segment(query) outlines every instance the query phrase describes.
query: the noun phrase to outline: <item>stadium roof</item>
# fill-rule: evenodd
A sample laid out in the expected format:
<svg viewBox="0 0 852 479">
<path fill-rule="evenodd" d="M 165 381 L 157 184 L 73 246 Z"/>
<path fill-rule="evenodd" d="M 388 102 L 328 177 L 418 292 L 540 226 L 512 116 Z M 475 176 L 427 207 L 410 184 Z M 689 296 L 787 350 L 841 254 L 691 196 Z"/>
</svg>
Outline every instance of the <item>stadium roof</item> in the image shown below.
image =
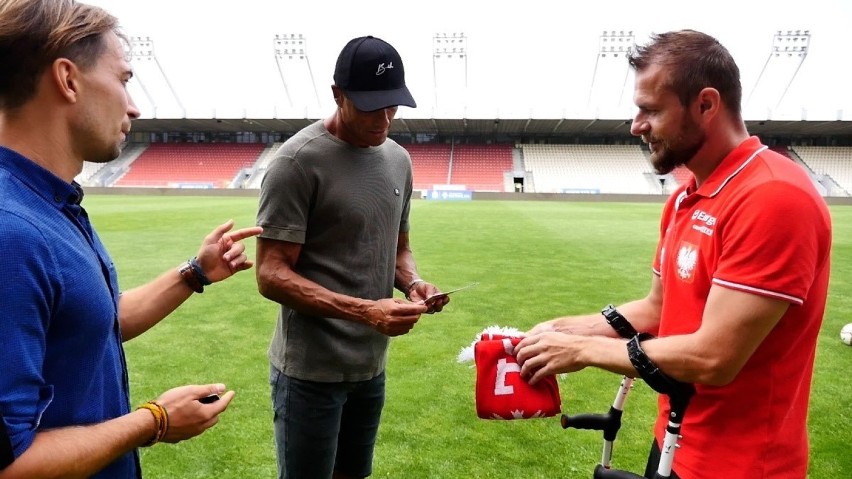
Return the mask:
<svg viewBox="0 0 852 479">
<path fill-rule="evenodd" d="M 421 119 L 399 118 L 394 122 L 392 133 L 401 134 L 433 134 L 445 137 L 458 136 L 509 137 L 518 138 L 567 137 L 629 137 L 630 120 L 574 119 Z M 140 119 L 133 122 L 133 130 L 137 132 L 220 132 L 227 133 L 250 132 L 278 132 L 293 134 L 316 119 Z M 794 138 L 841 137 L 852 137 L 852 121 L 745 121 L 750 134 L 761 136 Z"/>
</svg>

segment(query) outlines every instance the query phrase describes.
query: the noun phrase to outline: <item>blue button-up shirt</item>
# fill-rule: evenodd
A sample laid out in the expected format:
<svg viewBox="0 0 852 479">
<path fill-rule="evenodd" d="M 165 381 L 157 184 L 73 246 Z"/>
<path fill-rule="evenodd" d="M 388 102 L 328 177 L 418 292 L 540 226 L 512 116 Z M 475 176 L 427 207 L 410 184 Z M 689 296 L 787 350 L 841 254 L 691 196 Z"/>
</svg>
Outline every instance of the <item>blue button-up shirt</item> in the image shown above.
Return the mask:
<svg viewBox="0 0 852 479">
<path fill-rule="evenodd" d="M 125 361 L 118 318 L 119 289 L 115 267 L 80 203 L 83 195 L 79 185 L 64 181 L 30 160 L 9 149 L 0 147 L 0 299 L 0 412 L 7 437 L 0 440 L 10 444 L 16 457 L 32 445 L 36 432 L 45 429 L 94 424 L 129 413 L 129 394 Z M 122 456 L 93 478 L 140 478 L 138 455 L 135 451 Z"/>
</svg>

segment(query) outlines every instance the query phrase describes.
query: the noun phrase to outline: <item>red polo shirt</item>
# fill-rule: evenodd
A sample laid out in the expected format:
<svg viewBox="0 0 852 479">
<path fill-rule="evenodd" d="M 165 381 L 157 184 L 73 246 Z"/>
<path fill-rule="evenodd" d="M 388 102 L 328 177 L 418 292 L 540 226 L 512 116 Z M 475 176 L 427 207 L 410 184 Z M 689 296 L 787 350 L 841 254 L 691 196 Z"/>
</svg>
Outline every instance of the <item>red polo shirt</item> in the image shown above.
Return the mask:
<svg viewBox="0 0 852 479">
<path fill-rule="evenodd" d="M 664 294 L 659 336 L 693 333 L 700 326 L 709 290 L 714 285 L 787 301 L 791 306 L 731 383 L 720 387 L 699 385 L 686 413 L 674 470 L 682 479 L 746 479 L 805 479 L 808 461 L 807 413 L 816 342 L 824 311 L 828 286 L 831 226 L 828 208 L 800 164 L 768 149 L 752 136 L 732 151 L 697 190 L 694 180 L 674 193 L 665 206 L 661 222 L 661 234 L 653 269 L 661 278 Z M 661 445 L 668 414 L 668 401 L 661 395 L 655 433 Z"/>
</svg>

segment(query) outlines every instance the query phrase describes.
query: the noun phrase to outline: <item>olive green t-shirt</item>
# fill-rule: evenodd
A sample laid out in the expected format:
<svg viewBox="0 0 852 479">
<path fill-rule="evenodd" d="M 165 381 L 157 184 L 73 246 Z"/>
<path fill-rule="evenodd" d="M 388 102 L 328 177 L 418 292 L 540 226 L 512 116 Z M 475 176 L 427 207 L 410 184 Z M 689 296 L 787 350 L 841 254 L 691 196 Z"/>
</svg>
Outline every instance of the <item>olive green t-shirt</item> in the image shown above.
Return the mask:
<svg viewBox="0 0 852 479">
<path fill-rule="evenodd" d="M 359 148 L 346 143 L 329 133 L 320 120 L 288 139 L 275 155 L 262 182 L 257 224 L 265 229 L 260 237 L 302 244 L 301 252 L 294 271 L 336 293 L 372 300 L 392 297 L 393 291 L 398 235 L 409 230 L 408 220 L 412 190 L 412 168 L 409 153 L 390 138 L 378 147 Z M 359 381 L 370 379 L 384 371 L 389 338 L 366 325 L 349 320 L 309 316 L 282 304 L 268 354 L 271 364 L 287 375 L 300 379 L 324 382 Z"/>
</svg>

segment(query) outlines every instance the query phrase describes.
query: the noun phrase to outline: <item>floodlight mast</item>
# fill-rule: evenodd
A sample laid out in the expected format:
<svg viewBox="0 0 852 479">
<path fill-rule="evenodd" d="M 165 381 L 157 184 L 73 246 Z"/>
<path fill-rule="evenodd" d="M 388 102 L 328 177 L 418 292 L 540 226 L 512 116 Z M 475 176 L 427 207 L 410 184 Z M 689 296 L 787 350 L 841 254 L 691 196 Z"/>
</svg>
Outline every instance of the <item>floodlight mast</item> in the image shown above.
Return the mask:
<svg viewBox="0 0 852 479">
<path fill-rule="evenodd" d="M 437 63 L 443 59 L 450 61 L 458 60 L 463 62 L 463 76 L 462 81 L 463 93 L 466 95 L 468 84 L 468 67 L 467 60 L 468 56 L 467 45 L 467 38 L 464 33 L 436 33 L 433 37 L 433 80 L 434 104 L 436 108 L 439 102 L 438 87 Z"/>
<path fill-rule="evenodd" d="M 319 96 L 309 59 L 307 47 L 307 38 L 301 33 L 287 33 L 283 34 L 276 34 L 273 40 L 273 49 L 280 78 L 286 94 L 289 106 L 292 108 L 295 106 L 290 92 L 290 88 L 286 79 L 285 70 L 282 63 L 286 61 L 304 61 L 306 67 L 317 106 L 321 105 Z"/>
<path fill-rule="evenodd" d="M 321 105 L 318 91 L 314 77 L 311 67 L 308 54 L 306 49 L 305 56 L 305 60 L 312 86 L 313 86 L 314 93 L 318 107 Z"/>
<path fill-rule="evenodd" d="M 153 60 L 159 72 L 163 78 L 171 94 L 181 111 L 184 119 L 186 116 L 186 110 L 180 99 L 174 89 L 157 58 L 154 51 L 154 42 L 150 37 L 132 36 L 130 39 L 130 49 L 131 62 L 135 60 Z M 154 109 L 154 117 L 156 118 L 157 105 L 137 71 L 134 76 L 138 79 L 140 86 Z"/>
<path fill-rule="evenodd" d="M 597 54 L 587 101 L 587 108 L 591 106 L 598 70 L 601 58 L 617 58 L 622 55 L 626 58 L 633 50 L 635 46 L 635 38 L 633 30 L 604 30 L 600 36 L 599 45 Z M 625 71 L 620 93 L 618 106 L 620 106 L 625 92 L 629 70 L 627 62 L 624 62 Z"/>
<path fill-rule="evenodd" d="M 776 111 L 786 95 L 789 88 L 796 77 L 809 51 L 809 46 L 811 34 L 809 30 L 778 30 L 773 36 L 772 44 L 762 69 L 750 92 L 745 104 L 749 104 L 771 60 L 774 59 L 798 57 L 799 61 L 793 73 L 775 104 Z"/>
<path fill-rule="evenodd" d="M 149 38 L 135 37 L 131 37 L 130 44 L 130 49 L 131 63 L 138 59 L 150 59 L 150 45 L 148 42 Z M 157 105 L 156 102 L 148 90 L 138 71 L 133 74 L 154 111 L 154 117 L 156 118 Z"/>
<path fill-rule="evenodd" d="M 287 34 L 280 35 L 276 34 L 273 40 L 273 47 L 274 55 L 279 74 L 280 79 L 284 88 L 288 103 L 291 108 L 293 107 L 293 103 L 283 71 L 281 60 L 283 60 L 285 55 L 289 55 L 289 41 L 287 38 Z"/>
<path fill-rule="evenodd" d="M 792 46 L 788 45 L 784 46 L 784 51 L 789 57 L 796 56 L 800 59 L 793 74 L 784 89 L 775 106 L 776 111 L 777 110 L 798 73 L 804 61 L 808 54 L 810 38 L 811 36 L 809 30 L 804 30 L 800 36 L 801 30 L 796 30 L 795 34 L 790 30 L 785 38 L 787 43 L 794 42 Z M 774 46 L 775 52 L 780 52 L 780 46 Z"/>
</svg>

